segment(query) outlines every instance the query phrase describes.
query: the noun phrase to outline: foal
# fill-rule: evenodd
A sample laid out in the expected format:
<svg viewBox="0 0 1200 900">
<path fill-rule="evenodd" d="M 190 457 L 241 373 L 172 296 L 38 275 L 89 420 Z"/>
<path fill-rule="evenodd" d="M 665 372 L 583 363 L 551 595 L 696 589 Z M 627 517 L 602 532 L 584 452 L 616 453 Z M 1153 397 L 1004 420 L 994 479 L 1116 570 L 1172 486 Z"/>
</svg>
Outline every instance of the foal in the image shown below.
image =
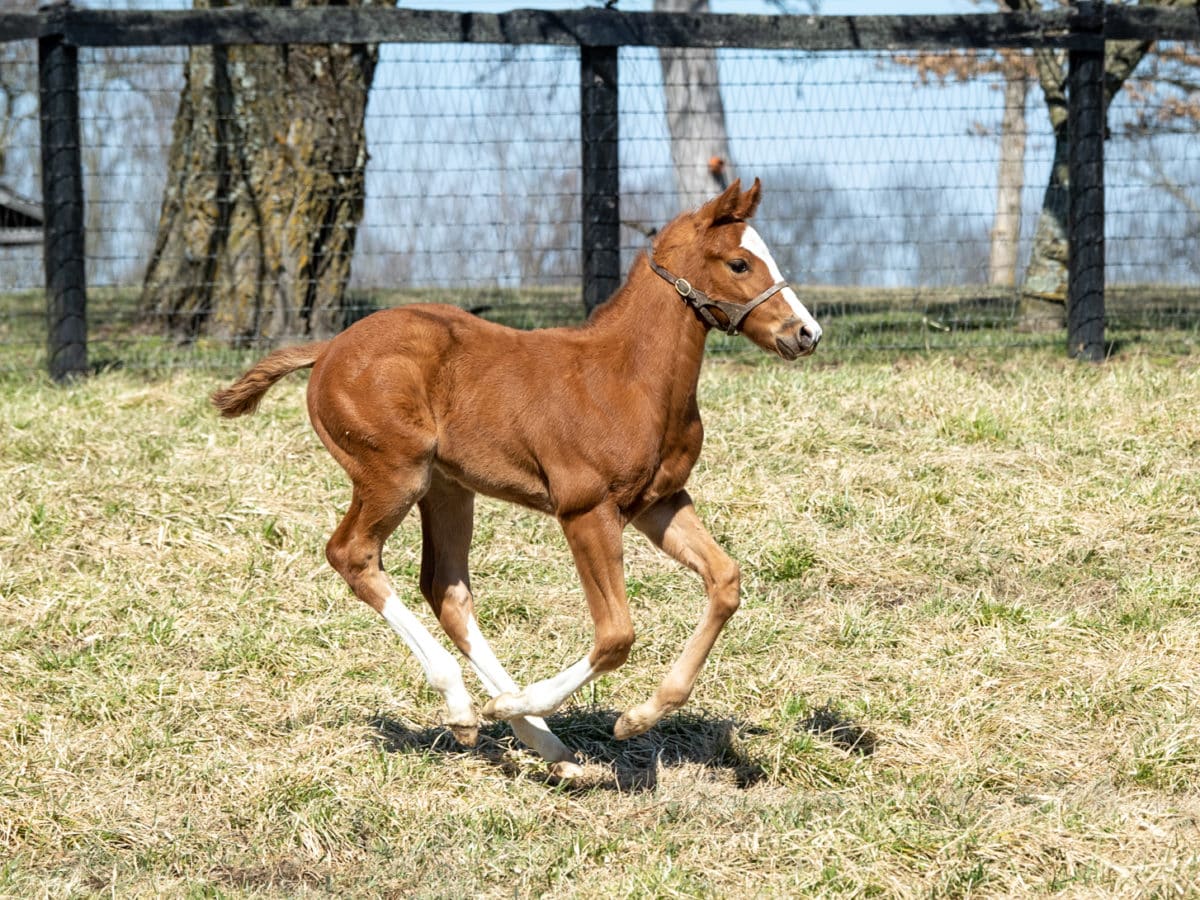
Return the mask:
<svg viewBox="0 0 1200 900">
<path fill-rule="evenodd" d="M 517 737 L 545 758 L 559 778 L 579 774 L 578 762 L 542 720 L 582 686 L 625 663 L 635 638 L 624 587 L 622 531 L 629 523 L 703 579 L 709 603 L 694 633 L 652 697 L 621 715 L 613 729 L 618 740 L 642 733 L 685 702 L 722 626 L 739 605 L 739 568 L 702 526 L 684 486 L 700 452 L 703 433 L 695 392 L 709 328 L 743 333 L 757 345 L 790 360 L 814 351 L 822 330 L 786 284 L 759 234 L 747 224 L 759 204 L 760 181 L 745 192 L 738 181 L 697 210 L 677 217 L 635 263 L 626 284 L 581 327 L 522 332 L 494 324 L 447 305 L 417 305 L 385 310 L 364 318 L 332 340 L 275 351 L 212 400 L 225 417 L 251 413 L 269 387 L 290 372 L 312 366 L 306 401 L 315 432 L 353 482 L 351 505 L 327 545 L 327 558 L 360 599 L 379 612 L 416 655 L 430 684 L 445 697 L 448 724 L 463 744 L 475 743 L 479 723 L 457 662 L 399 600 L 382 569 L 383 544 L 416 504 L 423 532 L 420 590 L 446 633 L 470 663 L 491 697 L 482 715 L 509 721 Z M 591 652 L 556 676 L 519 688 L 494 655 L 474 620 L 468 565 L 475 493 L 511 501 L 557 517 L 571 550 L 596 630 Z"/>
</svg>

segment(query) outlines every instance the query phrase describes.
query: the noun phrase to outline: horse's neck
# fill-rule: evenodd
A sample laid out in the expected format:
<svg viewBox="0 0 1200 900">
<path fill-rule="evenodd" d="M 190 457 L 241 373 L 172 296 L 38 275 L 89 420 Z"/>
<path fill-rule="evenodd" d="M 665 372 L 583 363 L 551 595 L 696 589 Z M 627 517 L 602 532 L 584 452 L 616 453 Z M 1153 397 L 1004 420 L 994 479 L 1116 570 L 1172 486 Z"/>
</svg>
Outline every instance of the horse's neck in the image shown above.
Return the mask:
<svg viewBox="0 0 1200 900">
<path fill-rule="evenodd" d="M 610 343 L 610 359 L 622 360 L 622 378 L 632 385 L 636 383 L 647 394 L 658 398 L 669 407 L 668 414 L 689 415 L 693 412 L 696 387 L 703 358 L 706 330 L 689 306 L 679 298 L 671 285 L 652 272 L 643 255 L 639 255 L 626 282 L 612 299 L 596 313 L 592 326 L 597 340 Z"/>
</svg>

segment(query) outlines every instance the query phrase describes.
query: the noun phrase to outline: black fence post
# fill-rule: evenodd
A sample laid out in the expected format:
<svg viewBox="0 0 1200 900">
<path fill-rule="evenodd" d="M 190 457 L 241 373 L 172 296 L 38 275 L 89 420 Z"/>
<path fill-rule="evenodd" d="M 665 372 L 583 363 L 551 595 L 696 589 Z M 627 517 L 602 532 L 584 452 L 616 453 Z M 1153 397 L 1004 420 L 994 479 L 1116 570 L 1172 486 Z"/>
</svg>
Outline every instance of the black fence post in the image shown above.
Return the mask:
<svg viewBox="0 0 1200 900">
<path fill-rule="evenodd" d="M 39 81 L 44 232 L 43 245 L 48 327 L 48 371 L 53 379 L 60 382 L 87 372 L 87 342 L 83 180 L 81 156 L 77 48 L 65 42 L 62 28 L 54 26 L 69 9 L 69 3 L 56 3 L 42 8 L 46 27 L 39 41 Z"/>
<path fill-rule="evenodd" d="M 618 48 L 614 46 L 583 46 L 580 50 L 581 57 L 582 223 L 582 269 L 584 306 L 588 314 L 612 295 L 620 285 L 618 116 Z"/>
<path fill-rule="evenodd" d="M 1104 2 L 1079 2 L 1075 11 L 1071 30 L 1077 35 L 1088 39 L 1069 50 L 1068 98 L 1069 159 L 1068 260 L 1068 353 L 1070 357 L 1092 361 L 1102 360 L 1105 355 L 1104 141 L 1106 128 L 1105 79 Z"/>
</svg>

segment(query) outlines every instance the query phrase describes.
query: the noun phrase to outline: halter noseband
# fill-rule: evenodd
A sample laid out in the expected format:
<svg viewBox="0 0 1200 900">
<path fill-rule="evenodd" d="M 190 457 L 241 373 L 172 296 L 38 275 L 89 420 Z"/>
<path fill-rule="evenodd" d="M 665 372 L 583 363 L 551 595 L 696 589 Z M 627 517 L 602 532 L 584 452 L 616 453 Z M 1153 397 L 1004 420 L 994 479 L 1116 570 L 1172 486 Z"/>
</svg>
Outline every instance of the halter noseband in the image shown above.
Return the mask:
<svg viewBox="0 0 1200 900">
<path fill-rule="evenodd" d="M 776 282 L 745 304 L 735 303 L 714 299 L 697 289 L 683 277 L 677 277 L 655 262 L 653 257 L 654 249 L 652 243 L 646 250 L 647 261 L 654 272 L 672 285 L 683 301 L 693 308 L 698 315 L 707 325 L 731 335 L 738 335 L 742 322 L 755 308 L 789 285 L 784 281 Z M 727 325 L 722 325 L 719 319 L 710 311 L 710 307 L 715 308 L 723 313 L 727 321 Z"/>
</svg>

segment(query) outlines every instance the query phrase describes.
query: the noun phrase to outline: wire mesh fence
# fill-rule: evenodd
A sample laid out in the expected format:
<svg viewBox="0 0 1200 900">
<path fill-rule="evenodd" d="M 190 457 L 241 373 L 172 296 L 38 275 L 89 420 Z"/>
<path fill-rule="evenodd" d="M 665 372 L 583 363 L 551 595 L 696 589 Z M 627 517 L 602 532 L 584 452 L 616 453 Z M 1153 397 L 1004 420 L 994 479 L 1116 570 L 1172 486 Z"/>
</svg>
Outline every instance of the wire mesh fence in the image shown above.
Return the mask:
<svg viewBox="0 0 1200 900">
<path fill-rule="evenodd" d="M 892 54 L 727 51 L 720 54 L 721 88 L 737 174 L 762 177 L 767 190 L 759 214 L 762 229 L 784 271 L 819 318 L 834 319 L 826 333 L 833 344 L 884 349 L 953 346 L 979 342 L 1014 344 L 1032 339 L 1014 329 L 1018 294 L 1012 286 L 988 285 L 989 236 L 995 217 L 1001 104 L 996 77 L 982 76 L 965 84 L 921 85 L 915 73 Z M 622 138 L 623 200 L 655 210 L 647 219 L 663 217 L 674 202 L 673 176 L 654 51 L 630 51 L 632 98 Z M 1025 258 L 1049 162 L 1052 140 L 1034 137 L 1026 151 L 1021 185 Z M 1031 119 L 1038 113 L 1031 101 L 1027 111 Z"/>
<path fill-rule="evenodd" d="M 758 222 L 783 271 L 824 324 L 833 349 L 910 349 L 1061 342 L 1061 333 L 1023 321 L 1024 284 L 1056 148 L 1043 91 L 1030 75 L 1018 108 L 1022 137 L 1015 165 L 1010 85 L 1013 51 L 973 53 L 968 69 L 957 52 L 925 53 L 722 50 L 715 52 L 723 114 L 710 121 L 726 134 L 729 157 L 714 177 L 762 178 L 765 193 Z M 344 323 L 377 308 L 418 301 L 450 302 L 522 327 L 583 321 L 579 51 L 573 47 L 430 43 L 380 45 L 365 115 L 365 175 L 360 215 L 332 226 L 350 230 L 353 253 L 344 299 Z M 85 176 L 90 361 L 94 365 L 223 365 L 256 342 L 236 341 L 227 353 L 201 329 L 183 341 L 167 333 L 146 288 L 148 267 L 163 243 L 165 197 L 178 177 L 171 154 L 190 77 L 188 48 L 80 48 L 81 159 Z M 1161 117 L 1162 101 L 1142 88 L 1119 93 L 1110 111 L 1106 160 L 1109 323 L 1117 340 L 1143 340 L 1167 350 L 1195 348 L 1200 330 L 1200 145 L 1196 112 Z M 647 236 L 681 210 L 660 51 L 636 46 L 620 49 L 620 237 L 623 271 L 646 245 Z M 36 45 L 15 41 L 4 46 L 0 185 L 14 198 L 39 196 Z M 28 243 L 0 245 L 0 369 L 34 369 L 44 362 L 45 320 L 41 247 Z M 285 173 L 299 164 L 291 134 L 273 133 L 262 150 Z M 1165 45 L 1167 65 L 1186 65 L 1194 45 Z M 226 159 L 228 170 L 201 172 L 218 181 L 237 181 L 237 160 Z M 1015 221 L 1002 222 L 1005 187 L 1017 197 Z M 1185 107 L 1198 99 L 1185 87 L 1172 94 Z M 272 333 L 264 344 L 305 335 Z M 1031 72 L 1031 51 L 1018 52 Z"/>
<path fill-rule="evenodd" d="M 36 45 L 31 42 L 0 43 L 0 212 L 0 355 L 8 361 L 8 366 L 28 367 L 34 365 L 36 353 L 45 345 L 45 306 L 42 294 L 42 266 L 40 204 L 34 199 L 40 196 Z"/>
<path fill-rule="evenodd" d="M 1200 91 L 1200 45 L 1163 41 L 1146 60 L 1142 82 L 1117 95 L 1109 112 L 1110 137 L 1106 143 L 1106 200 L 1107 280 L 1116 301 L 1110 305 L 1109 320 L 1119 332 L 1149 341 L 1182 341 L 1194 347 L 1197 328 L 1196 287 L 1200 282 Z"/>
</svg>

